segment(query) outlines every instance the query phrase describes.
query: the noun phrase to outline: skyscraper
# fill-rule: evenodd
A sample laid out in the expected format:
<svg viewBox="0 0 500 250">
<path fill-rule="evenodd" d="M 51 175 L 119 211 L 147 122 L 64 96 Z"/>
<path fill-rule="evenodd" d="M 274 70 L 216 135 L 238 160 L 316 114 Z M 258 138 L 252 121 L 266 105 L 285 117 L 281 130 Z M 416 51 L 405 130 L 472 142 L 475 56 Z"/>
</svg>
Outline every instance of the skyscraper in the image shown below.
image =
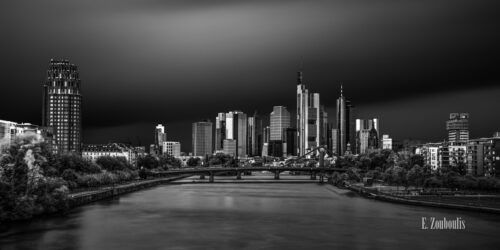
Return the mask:
<svg viewBox="0 0 500 250">
<path fill-rule="evenodd" d="M 297 130 L 293 128 L 288 128 L 285 130 L 284 149 L 284 153 L 288 156 L 296 156 L 297 154 Z"/>
<path fill-rule="evenodd" d="M 467 113 L 450 113 L 450 118 L 446 123 L 446 128 L 448 132 L 448 138 L 449 142 L 454 142 L 452 143 L 461 142 L 467 142 L 468 139 L 469 141 L 469 124 L 468 120 L 469 118 L 469 114 Z"/>
<path fill-rule="evenodd" d="M 357 154 L 366 153 L 368 149 L 375 149 L 379 147 L 379 138 L 380 140 L 379 133 L 380 135 L 379 126 L 380 123 L 378 118 L 371 119 L 355 119 L 355 146 L 351 142 L 351 147 L 354 148 L 354 152 Z"/>
<path fill-rule="evenodd" d="M 47 73 L 47 79 L 43 86 L 42 126 L 51 130 L 53 134 L 52 144 L 52 148 L 55 152 L 60 153 L 75 152 L 80 153 L 82 142 L 82 125 L 81 121 L 82 117 L 81 108 L 82 103 L 81 86 L 78 69 L 76 65 L 72 64 L 67 60 L 55 60 L 51 59 Z"/>
<path fill-rule="evenodd" d="M 343 89 L 341 85 L 341 94 L 337 101 L 337 112 L 336 116 L 337 120 L 337 130 L 338 134 L 337 145 L 337 155 L 343 155 L 347 149 L 347 145 L 350 144 L 352 148 L 355 143 L 355 132 L 354 113 L 354 109 L 350 102 L 343 95 Z"/>
<path fill-rule="evenodd" d="M 319 93 L 310 93 L 302 81 L 302 72 L 298 72 L 297 79 L 297 138 L 298 148 L 297 148 L 299 155 L 303 155 L 309 150 L 318 146 L 325 144 L 326 138 L 323 119 L 326 119 L 326 114 L 320 104 L 320 97 Z"/>
<path fill-rule="evenodd" d="M 263 132 L 262 124 L 262 120 L 260 116 L 259 116 L 256 111 L 253 116 L 248 118 L 248 128 L 247 135 L 248 133 L 247 146 L 249 154 L 249 155 L 253 156 L 257 156 L 261 155 L 262 148 L 263 142 L 262 132 Z"/>
<path fill-rule="evenodd" d="M 167 135 L 165 131 L 165 127 L 161 124 L 158 124 L 155 129 L 155 144 L 159 146 L 162 146 L 163 144 L 163 142 L 167 141 Z"/>
<path fill-rule="evenodd" d="M 206 121 L 196 122 L 192 124 L 192 148 L 194 156 L 204 156 L 213 154 L 212 143 L 212 123 L 208 120 L 204 120 Z"/>
<path fill-rule="evenodd" d="M 238 157 L 245 157 L 248 155 L 247 146 L 247 125 L 248 123 L 246 114 L 240 111 L 233 111 L 226 113 L 226 139 L 232 140 L 236 140 L 237 154 Z"/>
<path fill-rule="evenodd" d="M 224 143 L 224 139 L 226 139 L 226 114 L 224 113 L 218 113 L 218 115 L 215 120 L 215 147 L 215 151 L 221 151 L 223 148 Z"/>
<path fill-rule="evenodd" d="M 284 133 L 286 129 L 291 127 L 290 122 L 290 114 L 286 108 L 287 107 L 281 106 L 275 106 L 274 105 L 273 110 L 270 114 L 270 140 L 273 141 L 283 141 L 284 137 Z"/>
</svg>

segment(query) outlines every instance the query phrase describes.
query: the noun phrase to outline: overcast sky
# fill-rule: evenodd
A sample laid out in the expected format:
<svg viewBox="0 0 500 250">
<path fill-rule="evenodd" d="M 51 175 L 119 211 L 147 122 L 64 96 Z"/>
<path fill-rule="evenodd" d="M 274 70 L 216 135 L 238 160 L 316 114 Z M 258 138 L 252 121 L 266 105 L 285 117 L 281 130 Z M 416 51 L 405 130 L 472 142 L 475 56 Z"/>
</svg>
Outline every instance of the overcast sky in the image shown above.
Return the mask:
<svg viewBox="0 0 500 250">
<path fill-rule="evenodd" d="M 1 78 L 0 119 L 41 124 L 42 85 L 50 58 L 67 59 L 79 67 L 82 82 L 84 139 L 85 143 L 101 143 L 119 141 L 147 144 L 152 143 L 155 124 L 162 123 L 167 126 L 168 140 L 182 141 L 182 151 L 191 152 L 191 123 L 206 118 L 214 119 L 217 113 L 236 109 L 249 113 L 258 112 L 268 115 L 274 105 L 284 105 L 295 114 L 296 71 L 303 60 L 304 80 L 311 92 L 319 92 L 332 120 L 341 81 L 346 95 L 354 104 L 361 118 L 380 117 L 382 131 L 397 139 L 410 138 L 438 141 L 446 138 L 445 122 L 450 112 L 470 112 L 471 137 L 485 137 L 500 129 L 499 101 L 500 97 L 500 9 L 497 1 L 402 1 L 269 0 L 247 1 L 225 0 L 210 1 L 202 0 L 43 0 L 2 0 L 0 4 L 0 72 Z"/>
</svg>

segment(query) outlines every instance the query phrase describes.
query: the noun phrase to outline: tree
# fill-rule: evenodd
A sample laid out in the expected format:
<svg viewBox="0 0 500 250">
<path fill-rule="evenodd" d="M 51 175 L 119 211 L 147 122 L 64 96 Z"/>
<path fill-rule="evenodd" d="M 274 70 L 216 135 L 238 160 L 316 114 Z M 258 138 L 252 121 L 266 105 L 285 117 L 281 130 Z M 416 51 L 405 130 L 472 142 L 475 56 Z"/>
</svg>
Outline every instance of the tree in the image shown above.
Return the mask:
<svg viewBox="0 0 500 250">
<path fill-rule="evenodd" d="M 137 163 L 139 167 L 143 167 L 147 169 L 154 169 L 158 167 L 159 165 L 159 161 L 154 157 L 150 155 L 145 155 L 147 156 L 142 156 L 138 157 L 137 162 Z"/>
<path fill-rule="evenodd" d="M 182 165 L 182 161 L 170 155 L 166 154 L 167 155 L 161 155 L 159 158 L 159 165 L 163 170 L 167 170 L 170 168 L 180 168 Z"/>
<path fill-rule="evenodd" d="M 422 167 L 421 167 L 417 164 L 415 164 L 407 173 L 406 179 L 407 179 L 409 185 L 413 185 L 418 187 L 423 186 L 425 178 L 424 171 Z"/>
<path fill-rule="evenodd" d="M 121 171 L 129 169 L 128 162 L 127 162 L 125 157 L 118 157 L 106 156 L 102 156 L 98 158 L 97 157 L 96 163 L 102 167 L 104 169 L 110 171 Z"/>
<path fill-rule="evenodd" d="M 191 157 L 187 160 L 186 164 L 191 167 L 194 167 L 200 165 L 201 160 L 199 158 L 195 157 Z"/>
<path fill-rule="evenodd" d="M 58 177 L 49 177 L 44 174 L 44 169 L 48 169 L 47 165 L 43 166 L 52 155 L 43 149 L 43 138 L 36 134 L 32 133 L 27 133 L 15 139 L 11 147 L 2 154 L 0 158 L 0 221 L 9 221 L 23 219 L 28 219 L 36 215 L 44 213 L 53 212 L 66 209 L 68 204 L 67 196 L 68 192 L 65 181 Z"/>
</svg>

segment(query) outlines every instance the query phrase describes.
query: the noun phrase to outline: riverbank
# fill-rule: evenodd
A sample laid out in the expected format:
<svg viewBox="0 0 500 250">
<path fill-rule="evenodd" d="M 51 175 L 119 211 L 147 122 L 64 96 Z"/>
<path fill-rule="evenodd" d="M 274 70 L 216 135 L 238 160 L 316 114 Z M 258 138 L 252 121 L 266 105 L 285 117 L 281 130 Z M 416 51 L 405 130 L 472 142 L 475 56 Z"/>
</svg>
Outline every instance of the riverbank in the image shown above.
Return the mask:
<svg viewBox="0 0 500 250">
<path fill-rule="evenodd" d="M 180 176 L 170 177 L 136 182 L 105 188 L 99 190 L 87 191 L 78 193 L 74 193 L 69 195 L 69 207 L 72 208 L 80 206 L 100 200 L 106 199 L 147 188 L 167 183 L 185 178 L 192 175 L 182 175 Z"/>
<path fill-rule="evenodd" d="M 500 207 L 486 206 L 482 206 L 474 202 L 478 199 L 477 197 L 471 198 L 472 197 L 455 196 L 451 195 L 431 197 L 415 196 L 395 196 L 376 191 L 357 185 L 351 185 L 347 187 L 350 190 L 358 193 L 364 197 L 383 201 L 403 204 L 421 206 L 433 207 L 462 210 L 479 212 L 500 214 Z"/>
</svg>

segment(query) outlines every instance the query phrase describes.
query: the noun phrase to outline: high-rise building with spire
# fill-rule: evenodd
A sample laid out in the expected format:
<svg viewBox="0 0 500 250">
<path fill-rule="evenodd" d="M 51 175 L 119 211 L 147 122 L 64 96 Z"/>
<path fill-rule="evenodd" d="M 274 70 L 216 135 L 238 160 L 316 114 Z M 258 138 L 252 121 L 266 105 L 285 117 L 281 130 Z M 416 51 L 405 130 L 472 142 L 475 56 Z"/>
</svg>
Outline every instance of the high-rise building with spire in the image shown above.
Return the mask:
<svg viewBox="0 0 500 250">
<path fill-rule="evenodd" d="M 354 108 L 349 100 L 346 99 L 343 94 L 343 87 L 341 84 L 340 96 L 337 100 L 337 112 L 336 116 L 337 122 L 337 154 L 342 156 L 346 152 L 348 143 L 352 147 L 355 143 L 355 131 L 354 112 Z"/>
<path fill-rule="evenodd" d="M 326 113 L 320 103 L 320 97 L 319 93 L 310 93 L 303 82 L 302 72 L 298 72 L 297 75 L 297 144 L 298 142 L 297 151 L 299 155 L 304 155 L 309 150 L 326 143 L 326 137 L 323 120 L 327 118 Z"/>
<path fill-rule="evenodd" d="M 72 64 L 67 60 L 55 60 L 51 59 L 47 73 L 47 79 L 43 85 L 42 126 L 50 129 L 53 134 L 52 143 L 52 149 L 57 153 L 65 153 L 72 152 L 81 153 L 82 141 L 82 118 L 81 107 L 82 103 L 81 86 L 78 69 L 76 65 Z"/>
</svg>

